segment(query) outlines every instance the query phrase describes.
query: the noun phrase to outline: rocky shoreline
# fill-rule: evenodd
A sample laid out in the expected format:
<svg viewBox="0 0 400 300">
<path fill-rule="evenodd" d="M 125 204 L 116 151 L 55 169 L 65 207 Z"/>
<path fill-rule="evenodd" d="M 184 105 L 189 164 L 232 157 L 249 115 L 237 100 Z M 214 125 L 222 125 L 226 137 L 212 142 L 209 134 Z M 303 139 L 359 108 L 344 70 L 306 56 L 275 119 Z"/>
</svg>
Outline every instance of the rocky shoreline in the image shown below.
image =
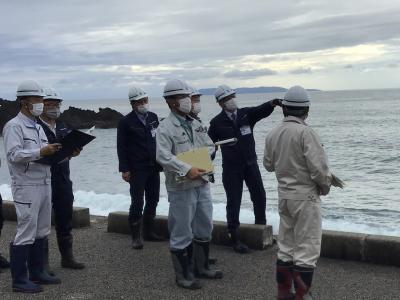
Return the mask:
<svg viewBox="0 0 400 300">
<path fill-rule="evenodd" d="M 68 109 L 64 110 L 59 119 L 63 121 L 69 126 L 76 129 L 85 129 L 93 127 L 91 126 L 96 126 L 96 128 L 108 129 L 109 128 L 116 128 L 119 121 L 123 116 L 120 112 L 109 108 L 99 108 L 98 112 L 91 110 L 86 110 L 70 106 Z M 2 132 L 4 125 L 18 113 L 19 109 L 18 105 L 16 101 L 11 101 L 0 98 L 0 132 Z"/>
</svg>

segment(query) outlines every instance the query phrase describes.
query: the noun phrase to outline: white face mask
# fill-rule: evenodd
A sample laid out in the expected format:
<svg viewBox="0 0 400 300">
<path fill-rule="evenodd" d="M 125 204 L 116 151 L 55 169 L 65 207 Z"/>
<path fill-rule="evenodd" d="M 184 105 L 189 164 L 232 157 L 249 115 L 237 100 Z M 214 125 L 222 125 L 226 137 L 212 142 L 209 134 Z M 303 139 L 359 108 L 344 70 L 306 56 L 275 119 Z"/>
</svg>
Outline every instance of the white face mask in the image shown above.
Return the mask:
<svg viewBox="0 0 400 300">
<path fill-rule="evenodd" d="M 32 107 L 32 109 L 30 109 L 30 113 L 34 116 L 36 117 L 40 116 L 43 112 L 43 111 L 44 104 L 42 103 L 31 103 Z"/>
<path fill-rule="evenodd" d="M 224 104 L 226 110 L 231 111 L 233 111 L 237 109 L 238 107 L 235 99 L 234 98 L 229 100 Z"/>
<path fill-rule="evenodd" d="M 45 113 L 50 119 L 58 119 L 61 113 L 60 110 L 60 108 L 50 108 L 52 109 L 48 109 Z"/>
<path fill-rule="evenodd" d="M 137 106 L 137 111 L 141 114 L 145 114 L 147 113 L 149 109 L 149 105 L 147 104 L 142 104 L 144 105 Z"/>
<path fill-rule="evenodd" d="M 198 102 L 192 104 L 192 108 L 191 112 L 195 114 L 196 115 L 200 113 L 201 111 L 201 104 Z"/>
<path fill-rule="evenodd" d="M 179 100 L 179 105 L 178 109 L 182 112 L 186 114 L 189 114 L 191 110 L 192 106 L 190 97 L 186 97 L 184 98 Z"/>
</svg>

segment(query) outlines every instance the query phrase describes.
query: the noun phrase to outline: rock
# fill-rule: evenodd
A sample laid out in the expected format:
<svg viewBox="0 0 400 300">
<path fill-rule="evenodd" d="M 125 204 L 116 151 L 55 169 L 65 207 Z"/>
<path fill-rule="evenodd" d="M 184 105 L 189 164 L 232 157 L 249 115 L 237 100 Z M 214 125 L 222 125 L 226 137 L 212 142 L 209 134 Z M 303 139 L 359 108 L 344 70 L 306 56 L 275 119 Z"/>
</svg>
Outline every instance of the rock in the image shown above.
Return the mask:
<svg viewBox="0 0 400 300">
<path fill-rule="evenodd" d="M 78 108 L 70 107 L 61 114 L 60 119 L 66 123 L 72 128 L 81 129 L 91 128 L 92 126 L 96 126 L 98 128 L 116 128 L 120 119 L 124 116 L 117 111 L 109 108 L 99 108 L 99 113 L 91 110 L 85 110 Z M 5 100 L 0 98 L 0 132 L 2 132 L 4 125 L 11 119 L 16 116 L 19 110 L 19 106 L 16 101 L 11 101 Z"/>
<path fill-rule="evenodd" d="M 95 126 L 98 128 L 116 128 L 119 121 L 123 116 L 122 114 L 112 109 L 108 108 L 99 108 L 99 112 L 95 112 L 91 110 L 85 110 L 73 107 L 69 107 L 68 109 L 63 112 L 60 118 L 63 121 L 73 128 L 82 129 L 89 128 Z"/>
</svg>

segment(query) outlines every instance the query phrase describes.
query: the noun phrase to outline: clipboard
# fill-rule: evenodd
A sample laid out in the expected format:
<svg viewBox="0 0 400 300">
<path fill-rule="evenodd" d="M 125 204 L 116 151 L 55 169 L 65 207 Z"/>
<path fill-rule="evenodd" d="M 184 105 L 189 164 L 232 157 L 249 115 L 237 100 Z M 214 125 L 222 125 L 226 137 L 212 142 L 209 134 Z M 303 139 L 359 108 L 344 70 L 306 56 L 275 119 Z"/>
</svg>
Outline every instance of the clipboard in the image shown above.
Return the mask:
<svg viewBox="0 0 400 300">
<path fill-rule="evenodd" d="M 214 171 L 214 167 L 213 165 L 208 151 L 208 147 L 202 147 L 200 148 L 194 149 L 189 151 L 183 152 L 176 155 L 177 159 L 178 159 L 194 167 L 195 167 L 206 170 L 206 174 L 212 174 Z"/>
<path fill-rule="evenodd" d="M 73 130 L 67 134 L 60 142 L 62 148 L 54 154 L 50 156 L 42 158 L 35 162 L 51 165 L 58 163 L 71 156 L 74 150 L 78 148 L 81 149 L 97 137 L 77 130 Z"/>
</svg>

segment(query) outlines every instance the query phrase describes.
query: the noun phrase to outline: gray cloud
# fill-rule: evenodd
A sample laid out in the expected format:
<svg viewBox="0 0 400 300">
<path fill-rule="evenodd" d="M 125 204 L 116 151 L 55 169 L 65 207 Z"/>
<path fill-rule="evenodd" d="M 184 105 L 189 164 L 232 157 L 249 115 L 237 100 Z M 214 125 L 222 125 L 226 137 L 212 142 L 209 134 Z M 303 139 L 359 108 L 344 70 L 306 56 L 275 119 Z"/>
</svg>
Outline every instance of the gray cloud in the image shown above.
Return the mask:
<svg viewBox="0 0 400 300">
<path fill-rule="evenodd" d="M 270 69 L 264 68 L 266 69 L 241 70 L 235 70 L 229 71 L 223 74 L 225 77 L 230 78 L 242 78 L 246 79 L 249 78 L 253 78 L 265 76 L 269 76 L 278 74 L 279 73 L 275 71 Z"/>
<path fill-rule="evenodd" d="M 293 74 L 311 74 L 312 72 L 311 68 L 299 68 L 297 69 L 291 70 L 290 73 Z"/>
<path fill-rule="evenodd" d="M 121 80 L 121 84 L 134 80 L 155 80 L 154 87 L 167 76 L 181 76 L 190 80 L 211 79 L 222 76 L 234 79 L 249 79 L 273 74 L 263 73 L 262 69 L 232 65 L 236 60 L 249 55 L 262 55 L 260 62 L 288 59 L 280 53 L 294 52 L 299 53 L 369 43 L 398 44 L 400 37 L 400 2 L 393 0 L 383 0 L 378 3 L 371 0 L 346 1 L 341 4 L 309 0 L 283 0 L 278 2 L 254 1 L 249 5 L 238 0 L 224 1 L 189 1 L 175 0 L 164 2 L 153 0 L 138 2 L 122 0 L 116 5 L 104 0 L 72 0 L 61 3 L 57 1 L 44 0 L 39 2 L 4 1 L 0 14 L 0 90 L 9 92 L 9 83 L 16 85 L 25 75 L 48 82 L 62 82 L 66 80 L 71 83 L 71 93 L 80 94 L 76 87 L 82 82 L 110 84 Z M 131 65 L 151 68 L 144 74 L 133 74 L 127 67 Z M 118 72 L 92 71 L 95 66 L 122 67 Z M 222 73 L 228 67 L 234 71 Z M 114 81 L 106 80 L 114 77 Z M 33 21 L 29 16 L 35 16 Z"/>
</svg>

